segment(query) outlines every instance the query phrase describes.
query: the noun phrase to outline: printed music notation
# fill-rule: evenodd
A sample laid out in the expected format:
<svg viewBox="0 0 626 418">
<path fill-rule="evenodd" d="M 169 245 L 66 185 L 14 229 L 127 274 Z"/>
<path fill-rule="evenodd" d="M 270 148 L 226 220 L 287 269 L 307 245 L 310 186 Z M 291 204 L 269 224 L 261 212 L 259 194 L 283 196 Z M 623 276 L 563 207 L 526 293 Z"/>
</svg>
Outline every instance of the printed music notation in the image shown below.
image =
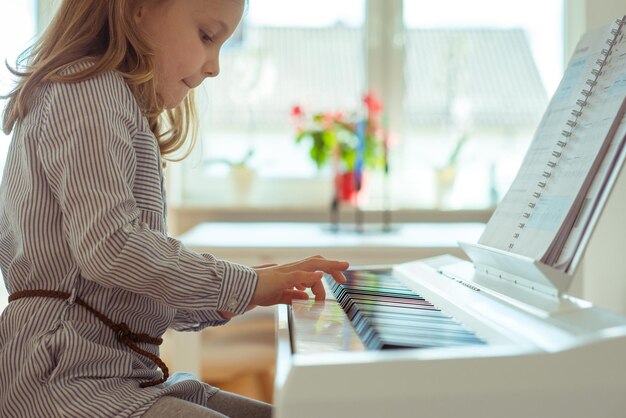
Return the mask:
<svg viewBox="0 0 626 418">
<path fill-rule="evenodd" d="M 484 245 L 526 256 L 564 270 L 568 268 L 586 226 L 586 221 L 591 217 L 598 197 L 602 191 L 603 179 L 610 171 L 626 132 L 626 128 L 622 122 L 626 101 L 626 41 L 622 32 L 624 18 L 612 25 L 586 34 L 578 44 L 561 82 L 544 115 L 512 186 L 497 208 L 479 242 Z"/>
</svg>

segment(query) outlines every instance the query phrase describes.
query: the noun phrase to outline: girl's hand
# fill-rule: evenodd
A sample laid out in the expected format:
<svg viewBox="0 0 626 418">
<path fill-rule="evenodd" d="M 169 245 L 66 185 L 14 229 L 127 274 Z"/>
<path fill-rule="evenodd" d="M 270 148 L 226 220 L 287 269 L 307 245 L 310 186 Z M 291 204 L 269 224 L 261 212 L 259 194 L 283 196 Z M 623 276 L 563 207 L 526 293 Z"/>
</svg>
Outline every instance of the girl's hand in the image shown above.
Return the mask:
<svg viewBox="0 0 626 418">
<path fill-rule="evenodd" d="M 295 299 L 307 300 L 309 296 L 305 289 L 309 287 L 317 300 L 325 300 L 325 291 L 321 281 L 324 272 L 328 273 L 339 283 L 344 283 L 346 279 L 342 272 L 349 268 L 349 263 L 340 261 L 328 260 L 320 256 L 315 256 L 289 264 L 262 266 L 255 268 L 258 275 L 258 284 L 248 309 L 252 309 L 255 306 L 269 306 L 282 303 L 289 304 Z"/>
<path fill-rule="evenodd" d="M 277 304 L 290 304 L 293 299 L 307 300 L 309 296 L 305 290 L 309 287 L 317 300 L 325 300 L 325 290 L 321 281 L 324 272 L 329 273 L 338 283 L 344 283 L 346 279 L 342 272 L 349 268 L 349 263 L 340 261 L 328 260 L 320 256 L 314 256 L 306 259 L 284 265 L 270 264 L 252 267 L 256 270 L 258 277 L 258 282 L 250 304 L 246 307 L 246 312 L 257 306 L 269 306 Z M 225 311 L 218 311 L 226 319 L 233 318 L 235 314 Z"/>
</svg>

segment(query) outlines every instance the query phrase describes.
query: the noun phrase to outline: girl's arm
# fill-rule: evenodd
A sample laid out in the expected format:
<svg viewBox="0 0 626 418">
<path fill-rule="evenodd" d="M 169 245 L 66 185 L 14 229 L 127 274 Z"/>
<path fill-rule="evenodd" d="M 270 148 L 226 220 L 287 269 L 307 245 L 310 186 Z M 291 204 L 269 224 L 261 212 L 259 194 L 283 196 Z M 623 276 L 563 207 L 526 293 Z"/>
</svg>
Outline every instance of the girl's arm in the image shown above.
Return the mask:
<svg viewBox="0 0 626 418">
<path fill-rule="evenodd" d="M 198 254 L 185 248 L 180 242 L 167 236 L 159 227 L 163 221 L 158 146 L 147 130 L 142 128 L 142 119 L 132 95 L 121 77 L 113 73 L 105 73 L 95 78 L 77 83 L 53 83 L 47 87 L 42 127 L 38 139 L 38 157 L 51 189 L 59 204 L 67 243 L 82 276 L 103 286 L 119 288 L 155 299 L 173 308 L 196 311 L 209 310 L 211 318 L 219 310 L 243 314 L 250 302 L 258 280 L 254 269 L 217 259 L 209 254 Z"/>
</svg>

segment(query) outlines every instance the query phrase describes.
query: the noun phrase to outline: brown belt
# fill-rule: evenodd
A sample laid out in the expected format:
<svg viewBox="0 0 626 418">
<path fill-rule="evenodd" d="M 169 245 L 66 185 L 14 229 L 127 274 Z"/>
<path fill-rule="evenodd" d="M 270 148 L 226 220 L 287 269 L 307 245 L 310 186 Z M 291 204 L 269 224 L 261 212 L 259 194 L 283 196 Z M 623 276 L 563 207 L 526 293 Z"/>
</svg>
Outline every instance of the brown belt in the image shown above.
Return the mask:
<svg viewBox="0 0 626 418">
<path fill-rule="evenodd" d="M 165 364 L 159 357 L 149 352 L 138 347 L 136 343 L 147 343 L 157 345 L 162 344 L 162 338 L 156 338 L 146 334 L 139 334 L 131 332 L 127 324 L 123 323 L 115 323 L 103 314 L 93 308 L 81 299 L 67 292 L 40 290 L 27 290 L 15 292 L 8 297 L 9 302 L 22 298 L 29 297 L 47 297 L 51 298 L 64 299 L 70 301 L 72 300 L 77 304 L 83 307 L 96 316 L 101 321 L 115 332 L 117 339 L 139 354 L 148 358 L 154 362 L 161 370 L 163 374 L 162 378 L 157 380 L 139 383 L 141 388 L 151 387 L 162 383 L 166 381 L 169 375 L 168 367 Z"/>
</svg>

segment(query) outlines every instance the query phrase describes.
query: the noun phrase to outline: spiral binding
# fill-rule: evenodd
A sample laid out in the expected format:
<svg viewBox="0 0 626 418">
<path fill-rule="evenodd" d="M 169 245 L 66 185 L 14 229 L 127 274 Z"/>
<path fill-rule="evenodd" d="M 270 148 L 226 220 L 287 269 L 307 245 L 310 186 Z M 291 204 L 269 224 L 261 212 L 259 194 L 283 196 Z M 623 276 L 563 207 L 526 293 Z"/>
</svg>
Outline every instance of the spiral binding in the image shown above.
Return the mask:
<svg viewBox="0 0 626 418">
<path fill-rule="evenodd" d="M 515 246 L 515 241 L 518 240 L 522 232 L 526 226 L 526 220 L 529 219 L 549 180 L 563 153 L 563 150 L 572 136 L 574 130 L 578 124 L 578 120 L 593 93 L 594 86 L 595 87 L 612 52 L 613 47 L 617 44 L 619 35 L 622 33 L 622 29 L 626 23 L 626 19 L 617 19 L 615 23 L 619 26 L 611 31 L 612 39 L 606 39 L 607 48 L 602 49 L 601 53 L 602 57 L 596 60 L 597 67 L 590 72 L 593 78 L 589 78 L 585 83 L 588 87 L 581 91 L 581 98 L 576 101 L 576 108 L 571 111 L 573 118 L 567 121 L 567 126 L 561 133 L 562 138 L 557 141 L 554 149 L 551 154 L 554 159 L 548 161 L 540 179 L 537 183 L 537 188 L 532 195 L 533 200 L 528 203 L 527 208 L 523 211 L 520 222 L 518 223 L 517 230 L 512 236 L 513 240 L 508 244 L 508 250 L 513 250 Z"/>
</svg>

